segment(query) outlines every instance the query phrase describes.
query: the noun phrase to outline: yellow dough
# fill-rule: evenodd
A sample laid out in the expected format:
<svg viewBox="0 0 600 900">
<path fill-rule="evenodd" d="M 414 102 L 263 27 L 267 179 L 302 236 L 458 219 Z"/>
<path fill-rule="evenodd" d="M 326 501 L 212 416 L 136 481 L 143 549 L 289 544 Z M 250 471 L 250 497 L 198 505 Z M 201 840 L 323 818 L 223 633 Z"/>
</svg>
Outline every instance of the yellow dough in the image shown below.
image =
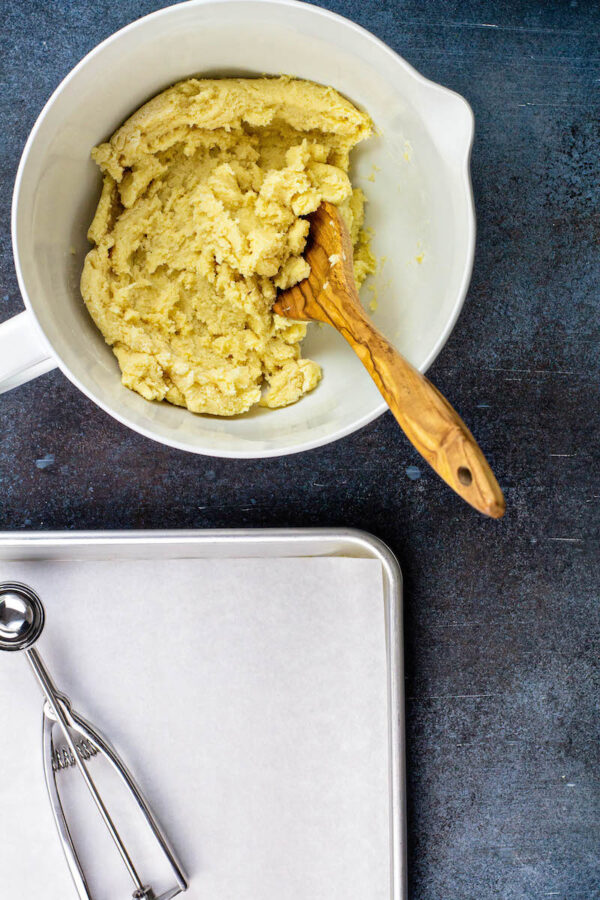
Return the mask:
<svg viewBox="0 0 600 900">
<path fill-rule="evenodd" d="M 87 254 L 81 280 L 82 294 L 90 314 L 118 358 L 123 384 L 150 400 L 166 400 L 195 412 L 229 416 L 246 412 L 255 404 L 277 408 L 294 402 L 318 383 L 322 373 L 315 362 L 301 358 L 300 344 L 307 327 L 271 313 L 278 288 L 287 288 L 307 276 L 309 268 L 302 256 L 309 228 L 307 216 L 325 199 L 339 206 L 355 243 L 355 270 L 358 283 L 375 267 L 362 226 L 364 195 L 351 187 L 348 175 L 350 149 L 371 133 L 372 121 L 333 89 L 290 78 L 185 80 L 149 101 L 92 154 L 104 177 L 102 194 L 88 236 L 95 247 Z"/>
</svg>

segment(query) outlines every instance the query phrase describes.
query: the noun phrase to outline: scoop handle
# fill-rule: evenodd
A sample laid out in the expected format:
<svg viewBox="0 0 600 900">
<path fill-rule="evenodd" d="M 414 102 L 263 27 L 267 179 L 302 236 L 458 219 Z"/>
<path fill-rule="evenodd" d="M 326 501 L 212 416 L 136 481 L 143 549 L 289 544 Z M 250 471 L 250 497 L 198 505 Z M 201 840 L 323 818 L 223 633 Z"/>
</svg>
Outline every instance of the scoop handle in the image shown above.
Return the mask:
<svg viewBox="0 0 600 900">
<path fill-rule="evenodd" d="M 497 480 L 473 436 L 458 414 L 431 382 L 404 358 L 372 323 L 359 304 L 345 301 L 334 310 L 329 307 L 330 320 L 352 347 L 371 376 L 405 434 L 421 455 L 447 484 L 464 500 L 480 512 L 493 518 L 499 518 L 505 513 L 505 501 Z"/>
<path fill-rule="evenodd" d="M 34 647 L 24 651 L 33 672 L 43 692 L 49 707 L 55 719 L 62 729 L 63 738 L 73 757 L 87 788 L 91 795 L 116 847 L 119 852 L 137 890 L 143 891 L 144 887 L 112 818 L 106 807 L 82 757 L 77 748 L 69 729 L 69 717 L 68 706 L 64 705 L 67 698 L 59 693 L 38 651 Z"/>
</svg>

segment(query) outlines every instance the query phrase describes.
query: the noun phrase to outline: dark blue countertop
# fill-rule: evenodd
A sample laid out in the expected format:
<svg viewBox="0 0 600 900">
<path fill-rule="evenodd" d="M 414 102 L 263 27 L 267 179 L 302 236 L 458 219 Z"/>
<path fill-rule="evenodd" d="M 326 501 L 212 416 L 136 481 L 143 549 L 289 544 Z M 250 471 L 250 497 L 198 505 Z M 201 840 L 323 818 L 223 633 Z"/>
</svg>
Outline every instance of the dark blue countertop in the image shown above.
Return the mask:
<svg viewBox="0 0 600 900">
<path fill-rule="evenodd" d="M 192 456 L 154 444 L 122 427 L 87 400 L 57 371 L 0 398 L 0 529 L 177 528 L 343 525 L 367 529 L 387 541 L 399 558 L 405 576 L 405 604 L 410 897 L 416 900 L 481 900 L 485 898 L 583 900 L 600 897 L 599 604 L 599 291 L 600 5 L 586 1 L 502 0 L 329 0 L 321 5 L 349 16 L 376 33 L 427 76 L 461 92 L 473 106 L 477 125 L 472 167 L 478 218 L 478 239 L 473 281 L 458 326 L 429 374 L 471 424 L 505 491 L 509 510 L 501 522 L 486 521 L 459 502 L 420 461 L 389 414 L 337 444 L 296 456 L 263 461 L 229 461 Z M 55 3 L 4 1 L 0 49 L 2 90 L 0 98 L 0 319 L 22 310 L 10 248 L 9 211 L 13 180 L 25 139 L 49 93 L 88 50 L 122 25 L 165 4 L 165 0 L 61 0 Z"/>
</svg>

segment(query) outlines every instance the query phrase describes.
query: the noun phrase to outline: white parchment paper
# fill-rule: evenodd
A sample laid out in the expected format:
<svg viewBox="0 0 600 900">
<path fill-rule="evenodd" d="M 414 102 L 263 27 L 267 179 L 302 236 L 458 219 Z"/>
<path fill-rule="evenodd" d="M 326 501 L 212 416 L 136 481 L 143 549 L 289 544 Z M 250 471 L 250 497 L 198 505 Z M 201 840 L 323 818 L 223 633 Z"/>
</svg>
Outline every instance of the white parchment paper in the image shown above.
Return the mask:
<svg viewBox="0 0 600 900">
<path fill-rule="evenodd" d="M 318 558 L 314 559 L 117 561 L 0 563 L 0 580 L 23 580 L 39 591 L 46 606 L 47 625 L 38 645 L 59 687 L 70 695 L 74 707 L 107 735 L 131 768 L 178 853 L 192 882 L 187 897 L 199 900 L 390 900 L 390 857 L 386 655 L 381 565 L 377 560 Z M 76 896 L 56 834 L 43 779 L 41 752 L 41 696 L 22 653 L 0 653 L 0 894 L 8 900 L 65 900 Z M 132 895 L 128 879 L 94 809 L 82 795 L 77 772 L 59 774 L 70 802 L 76 840 L 89 869 L 96 900 L 124 900 Z M 152 868 L 152 883 L 165 888 L 169 879 L 141 845 L 142 875 Z M 132 831 L 126 799 L 103 780 L 126 830 Z M 92 760 L 89 770 L 104 778 L 104 767 Z"/>
</svg>

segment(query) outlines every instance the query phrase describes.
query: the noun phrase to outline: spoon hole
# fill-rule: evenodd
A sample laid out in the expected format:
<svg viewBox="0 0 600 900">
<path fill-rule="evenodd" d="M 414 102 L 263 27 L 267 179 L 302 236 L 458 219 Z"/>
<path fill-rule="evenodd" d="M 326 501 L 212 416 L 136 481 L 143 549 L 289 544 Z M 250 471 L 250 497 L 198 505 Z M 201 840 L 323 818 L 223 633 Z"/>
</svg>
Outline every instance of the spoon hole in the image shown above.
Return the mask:
<svg viewBox="0 0 600 900">
<path fill-rule="evenodd" d="M 470 486 L 473 480 L 472 474 L 469 468 L 462 466 L 458 469 L 457 476 L 458 474 L 458 479 L 462 485 L 466 486 Z"/>
</svg>

